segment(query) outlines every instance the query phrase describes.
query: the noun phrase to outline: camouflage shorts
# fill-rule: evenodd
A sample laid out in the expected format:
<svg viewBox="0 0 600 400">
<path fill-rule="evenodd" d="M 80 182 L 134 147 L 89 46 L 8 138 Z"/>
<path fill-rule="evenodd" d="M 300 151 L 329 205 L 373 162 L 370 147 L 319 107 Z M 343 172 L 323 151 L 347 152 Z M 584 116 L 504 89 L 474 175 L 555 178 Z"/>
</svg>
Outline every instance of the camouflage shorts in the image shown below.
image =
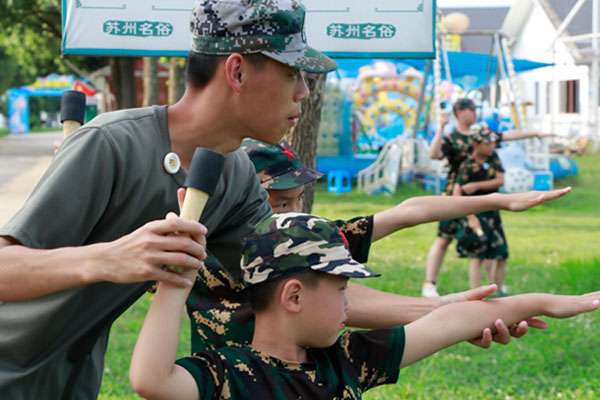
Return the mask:
<svg viewBox="0 0 600 400">
<path fill-rule="evenodd" d="M 456 238 L 457 233 L 460 227 L 462 226 L 464 218 L 455 219 L 440 221 L 438 227 L 438 232 L 437 236 L 443 238 L 452 239 Z"/>
<path fill-rule="evenodd" d="M 482 229 L 486 238 L 479 238 L 467 225 L 466 218 L 457 231 L 457 253 L 458 257 L 501 260 L 508 258 L 508 248 L 501 221 L 500 216 L 498 211 L 488 211 L 477 215 L 480 221 Z"/>
</svg>

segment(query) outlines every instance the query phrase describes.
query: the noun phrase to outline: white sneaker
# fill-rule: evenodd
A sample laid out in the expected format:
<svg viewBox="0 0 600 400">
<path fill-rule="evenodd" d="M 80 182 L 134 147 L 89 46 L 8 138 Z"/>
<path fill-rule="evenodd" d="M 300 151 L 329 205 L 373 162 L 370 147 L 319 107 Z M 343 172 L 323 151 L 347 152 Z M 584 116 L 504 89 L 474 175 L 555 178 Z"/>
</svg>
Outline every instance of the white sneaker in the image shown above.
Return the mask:
<svg viewBox="0 0 600 400">
<path fill-rule="evenodd" d="M 422 297 L 438 297 L 440 296 L 437 290 L 437 286 L 434 284 L 430 282 L 424 282 L 422 288 Z"/>
</svg>

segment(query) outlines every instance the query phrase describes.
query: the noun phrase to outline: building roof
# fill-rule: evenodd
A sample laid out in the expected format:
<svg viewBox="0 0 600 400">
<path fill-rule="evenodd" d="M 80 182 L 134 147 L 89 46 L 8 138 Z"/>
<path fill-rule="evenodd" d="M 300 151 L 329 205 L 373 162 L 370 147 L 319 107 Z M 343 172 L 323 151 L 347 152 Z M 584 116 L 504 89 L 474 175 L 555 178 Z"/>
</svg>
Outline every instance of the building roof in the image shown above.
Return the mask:
<svg viewBox="0 0 600 400">
<path fill-rule="evenodd" d="M 466 7 L 462 8 L 440 8 L 443 15 L 447 15 L 453 12 L 459 12 L 467 15 L 470 21 L 469 27 L 466 31 L 479 31 L 500 30 L 509 11 L 510 7 L 483 7 L 477 8 Z M 471 52 L 489 54 L 492 44 L 492 40 L 491 36 L 476 35 L 478 36 L 463 36 L 461 50 L 467 52 Z"/>
</svg>

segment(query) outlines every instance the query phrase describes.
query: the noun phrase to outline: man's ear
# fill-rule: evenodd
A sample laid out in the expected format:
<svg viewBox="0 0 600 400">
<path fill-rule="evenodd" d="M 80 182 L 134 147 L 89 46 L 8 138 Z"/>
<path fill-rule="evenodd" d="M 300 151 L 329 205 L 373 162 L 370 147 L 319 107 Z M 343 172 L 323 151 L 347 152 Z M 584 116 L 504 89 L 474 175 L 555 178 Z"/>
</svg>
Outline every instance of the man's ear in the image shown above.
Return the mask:
<svg viewBox="0 0 600 400">
<path fill-rule="evenodd" d="M 241 91 L 242 84 L 244 79 L 244 69 L 247 64 L 244 59 L 242 55 L 238 53 L 233 53 L 226 58 L 225 65 L 225 72 L 227 81 L 230 86 L 238 95 Z"/>
<path fill-rule="evenodd" d="M 280 302 L 283 308 L 287 311 L 291 313 L 299 313 L 302 308 L 302 298 L 305 288 L 301 281 L 297 279 L 290 279 L 285 281 L 282 287 L 280 297 Z"/>
</svg>

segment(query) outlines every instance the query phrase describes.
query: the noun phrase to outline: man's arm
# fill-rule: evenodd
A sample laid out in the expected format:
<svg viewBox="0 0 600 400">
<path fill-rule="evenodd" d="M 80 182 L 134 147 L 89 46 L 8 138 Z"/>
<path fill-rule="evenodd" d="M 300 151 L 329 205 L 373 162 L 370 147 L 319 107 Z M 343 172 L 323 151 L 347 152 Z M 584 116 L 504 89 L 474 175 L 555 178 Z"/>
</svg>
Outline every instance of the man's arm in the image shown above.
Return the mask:
<svg viewBox="0 0 600 400">
<path fill-rule="evenodd" d="M 184 399 L 196 400 L 200 398 L 196 381 L 188 371 L 175 363 L 183 308 L 190 291 L 190 288 L 178 288 L 161 281 L 150 308 L 147 314 L 135 347 L 130 366 L 129 379 L 134 390 L 145 399 Z"/>
<path fill-rule="evenodd" d="M 192 281 L 181 276 L 163 270 L 162 265 L 177 265 L 190 269 L 197 269 L 206 255 L 204 249 L 206 228 L 199 223 L 177 219 L 152 221 L 137 230 L 115 241 L 78 247 L 69 247 L 47 250 L 32 249 L 22 245 L 11 237 L 0 237 L 0 301 L 24 301 L 86 284 L 103 281 L 119 283 L 129 283 L 156 280 L 168 282 L 181 287 L 192 286 Z M 176 232 L 187 236 L 173 236 Z"/>
<path fill-rule="evenodd" d="M 443 153 L 441 150 L 442 141 L 443 137 L 443 132 L 444 128 L 448 122 L 448 117 L 447 113 L 443 112 L 442 115 L 440 128 L 435 134 L 430 145 L 429 157 L 432 159 L 443 159 Z"/>
<path fill-rule="evenodd" d="M 567 318 L 582 313 L 596 310 L 600 305 L 600 291 L 580 296 L 565 296 L 545 294 L 529 294 L 513 296 L 506 298 L 458 303 L 439 308 L 426 316 L 406 326 L 406 344 L 401 366 L 407 366 L 451 345 L 479 336 L 481 330 L 487 327 L 493 327 L 495 322 L 500 319 L 512 324 L 526 318 L 542 315 L 555 318 Z"/>
<path fill-rule="evenodd" d="M 545 192 L 535 191 L 513 194 L 505 194 L 495 193 L 487 195 L 466 197 L 444 196 L 424 196 L 411 198 L 406 200 L 394 207 L 374 215 L 372 241 L 375 241 L 401 229 L 429 222 L 452 219 L 497 209 L 512 211 L 523 211 L 547 201 L 559 198 L 570 192 L 572 188 L 569 187 Z"/>
<path fill-rule="evenodd" d="M 512 130 L 502 132 L 502 141 L 513 140 L 517 140 L 530 138 L 535 137 L 539 138 L 550 137 L 554 135 L 550 133 L 534 132 L 530 131 Z"/>
</svg>

